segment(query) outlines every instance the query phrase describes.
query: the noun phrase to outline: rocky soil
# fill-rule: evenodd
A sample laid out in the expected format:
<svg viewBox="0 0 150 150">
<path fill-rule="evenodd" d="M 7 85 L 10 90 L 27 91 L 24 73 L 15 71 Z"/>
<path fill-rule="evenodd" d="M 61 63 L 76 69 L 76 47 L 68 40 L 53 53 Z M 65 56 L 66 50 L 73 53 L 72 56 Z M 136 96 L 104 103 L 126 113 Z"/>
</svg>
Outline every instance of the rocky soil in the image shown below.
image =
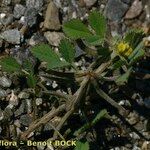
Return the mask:
<svg viewBox="0 0 150 150">
<path fill-rule="evenodd" d="M 93 109 L 98 105 L 103 108 L 107 108 L 111 115 L 111 119 L 102 121 L 97 127 L 99 147 L 104 150 L 150 150 L 150 94 L 150 48 L 150 0 L 0 0 L 0 58 L 10 55 L 14 57 L 19 63 L 28 58 L 31 62 L 36 63 L 36 59 L 31 56 L 30 49 L 33 46 L 40 43 L 49 43 L 57 52 L 57 47 L 65 35 L 62 31 L 62 24 L 67 21 L 73 18 L 79 18 L 85 22 L 91 10 L 98 10 L 104 14 L 108 21 L 108 26 L 111 36 L 119 35 L 123 35 L 125 31 L 133 27 L 138 28 L 142 28 L 145 32 L 147 36 L 145 39 L 146 51 L 146 56 L 139 64 L 137 70 L 145 76 L 138 77 L 133 81 L 129 81 L 129 83 L 126 92 L 120 92 L 118 103 L 130 109 L 129 115 L 125 118 L 114 113 L 109 106 L 106 106 L 105 102 L 98 103 L 96 100 L 92 105 Z M 32 104 L 32 98 L 31 89 L 27 88 L 23 80 L 21 81 L 16 77 L 0 70 L 0 139 L 16 140 L 20 134 L 26 130 L 33 120 L 32 113 L 33 109 Z M 38 116 L 43 116 L 54 105 L 58 105 L 46 100 L 50 100 L 50 96 L 43 96 L 42 94 L 36 96 L 36 103 L 38 110 Z M 76 65 L 85 70 L 87 65 L 89 64 L 88 59 L 84 59 L 86 54 L 82 48 L 78 44 L 76 47 Z M 49 138 L 51 128 L 51 124 L 47 123 L 36 132 L 36 139 Z M 45 84 L 45 86 L 56 91 L 60 91 L 60 87 L 57 82 L 49 80 L 48 78 L 41 77 Z M 37 147 L 38 150 L 53 150 L 49 147 Z M 58 122 L 60 118 L 55 118 L 54 124 Z M 94 145 L 92 149 L 96 150 L 97 149 Z M 21 150 L 28 149 L 20 147 Z M 8 123 L 4 123 L 6 119 Z"/>
</svg>

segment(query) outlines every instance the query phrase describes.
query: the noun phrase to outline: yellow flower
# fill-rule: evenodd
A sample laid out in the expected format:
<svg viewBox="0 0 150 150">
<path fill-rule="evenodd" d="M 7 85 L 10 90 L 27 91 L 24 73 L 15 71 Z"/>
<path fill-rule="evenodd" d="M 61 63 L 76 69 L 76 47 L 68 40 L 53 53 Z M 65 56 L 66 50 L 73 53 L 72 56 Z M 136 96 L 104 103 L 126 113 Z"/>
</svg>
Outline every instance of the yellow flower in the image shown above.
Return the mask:
<svg viewBox="0 0 150 150">
<path fill-rule="evenodd" d="M 117 46 L 117 50 L 118 54 L 123 55 L 121 56 L 128 57 L 133 51 L 133 50 L 129 45 L 129 44 L 122 41 L 123 42 L 120 42 Z"/>
</svg>

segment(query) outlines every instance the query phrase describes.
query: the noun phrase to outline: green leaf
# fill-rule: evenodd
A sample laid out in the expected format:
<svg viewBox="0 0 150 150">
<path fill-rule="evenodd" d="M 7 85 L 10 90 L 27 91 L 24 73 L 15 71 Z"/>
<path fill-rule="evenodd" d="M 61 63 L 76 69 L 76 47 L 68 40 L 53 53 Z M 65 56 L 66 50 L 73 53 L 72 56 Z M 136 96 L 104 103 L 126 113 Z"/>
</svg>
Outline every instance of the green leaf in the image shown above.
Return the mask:
<svg viewBox="0 0 150 150">
<path fill-rule="evenodd" d="M 124 39 L 125 42 L 129 43 L 129 45 L 133 48 L 131 49 L 135 49 L 137 46 L 142 40 L 145 35 L 143 31 L 138 29 L 133 29 L 129 31 L 125 34 Z"/>
<path fill-rule="evenodd" d="M 138 60 L 142 57 L 144 56 L 145 52 L 142 48 L 141 50 L 139 50 L 130 62 L 130 65 L 136 62 L 138 61 L 136 60 Z"/>
<path fill-rule="evenodd" d="M 36 57 L 41 61 L 47 62 L 47 67 L 48 69 L 52 69 L 60 67 L 63 67 L 69 65 L 67 62 L 61 61 L 58 55 L 46 44 L 40 44 L 42 45 L 38 45 L 32 48 L 31 51 L 35 57 Z"/>
<path fill-rule="evenodd" d="M 37 79 L 35 75 L 33 74 L 28 74 L 27 77 L 27 83 L 30 88 L 35 88 L 37 81 Z"/>
<path fill-rule="evenodd" d="M 109 54 L 112 52 L 110 52 L 108 47 L 106 47 L 100 46 L 100 48 L 99 46 L 97 50 L 98 54 L 99 55 L 103 57 L 107 57 L 111 55 Z"/>
<path fill-rule="evenodd" d="M 103 15 L 96 11 L 93 11 L 89 16 L 89 23 L 91 27 L 95 30 L 96 34 L 100 36 L 101 40 L 102 41 L 105 36 L 106 32 L 106 21 Z"/>
<path fill-rule="evenodd" d="M 103 43 L 103 41 L 101 37 L 97 35 L 92 35 L 90 36 L 85 38 L 85 41 L 91 46 L 96 46 L 104 44 Z"/>
<path fill-rule="evenodd" d="M 125 62 L 123 59 L 119 59 L 121 60 L 118 60 L 115 62 L 114 63 L 110 68 L 113 70 L 118 69 L 124 65 L 126 64 L 126 60 Z"/>
<path fill-rule="evenodd" d="M 132 68 L 129 68 L 126 73 L 125 73 L 116 79 L 116 81 L 115 81 L 117 85 L 125 85 L 123 84 L 127 83 L 129 77 L 132 70 Z"/>
<path fill-rule="evenodd" d="M 63 40 L 62 40 L 59 46 L 60 50 L 60 52 L 62 56 L 67 62 L 72 63 L 74 61 L 75 55 L 75 50 L 71 43 L 66 39 L 65 39 Z"/>
<path fill-rule="evenodd" d="M 109 115 L 108 114 L 106 109 L 104 109 L 100 111 L 96 116 L 92 122 L 92 125 L 94 125 L 98 122 L 103 118 L 107 116 L 105 115 Z"/>
<path fill-rule="evenodd" d="M 77 39 L 84 38 L 90 36 L 91 34 L 87 27 L 79 20 L 77 19 L 72 19 L 71 21 L 67 22 L 63 25 L 63 30 L 66 35 L 71 38 L 76 40 Z"/>
<path fill-rule="evenodd" d="M 0 65 L 1 65 L 3 70 L 9 73 L 13 73 L 16 72 L 17 73 L 21 71 L 21 67 L 19 63 L 18 65 L 18 63 L 14 58 L 10 57 L 4 57 L 6 58 L 2 58 L 0 61 Z"/>
<path fill-rule="evenodd" d="M 137 47 L 136 47 L 132 53 L 129 57 L 128 60 L 129 58 L 130 64 L 131 64 L 135 63 L 139 58 L 143 57 L 145 53 L 143 49 L 144 45 L 143 42 L 140 42 Z"/>
<path fill-rule="evenodd" d="M 74 135 L 77 136 L 89 129 L 91 126 L 91 124 L 89 123 L 84 124 L 81 128 L 78 129 L 78 130 L 74 132 Z"/>
<path fill-rule="evenodd" d="M 76 146 L 74 150 L 89 150 L 90 148 L 89 144 L 90 143 L 86 142 L 77 141 L 76 144 Z"/>
<path fill-rule="evenodd" d="M 23 69 L 27 71 L 29 73 L 34 73 L 34 67 L 32 63 L 28 60 L 25 60 L 23 63 Z"/>
</svg>

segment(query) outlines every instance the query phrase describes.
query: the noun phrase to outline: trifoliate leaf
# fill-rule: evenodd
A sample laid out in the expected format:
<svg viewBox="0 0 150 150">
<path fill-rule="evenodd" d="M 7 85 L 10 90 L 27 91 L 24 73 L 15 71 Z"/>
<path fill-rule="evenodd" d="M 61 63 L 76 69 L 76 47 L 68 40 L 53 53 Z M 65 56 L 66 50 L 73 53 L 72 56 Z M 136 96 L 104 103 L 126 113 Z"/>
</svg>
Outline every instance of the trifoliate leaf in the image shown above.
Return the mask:
<svg viewBox="0 0 150 150">
<path fill-rule="evenodd" d="M 90 31 L 88 29 L 80 20 L 76 19 L 72 19 L 71 21 L 67 22 L 63 25 L 63 30 L 65 34 L 69 37 L 73 39 L 78 39 L 87 37 L 91 35 Z"/>
<path fill-rule="evenodd" d="M 89 23 L 91 27 L 95 30 L 96 34 L 100 36 L 101 40 L 102 41 L 105 36 L 106 32 L 106 21 L 103 15 L 96 11 L 93 11 L 89 16 Z"/>
<path fill-rule="evenodd" d="M 19 63 L 18 65 L 18 63 L 14 58 L 10 57 L 4 57 L 6 58 L 2 58 L 0 61 L 0 65 L 1 65 L 3 70 L 9 73 L 13 73 L 16 72 L 16 73 L 21 71 L 21 67 Z"/>
<path fill-rule="evenodd" d="M 36 57 L 41 61 L 47 62 L 47 67 L 48 69 L 52 69 L 60 67 L 63 67 L 68 65 L 68 63 L 64 61 L 61 61 L 58 55 L 46 44 L 40 44 L 42 45 L 38 45 L 32 48 L 31 51 L 35 57 Z"/>
<path fill-rule="evenodd" d="M 66 39 L 65 39 L 63 40 L 62 40 L 59 46 L 60 50 L 60 52 L 62 56 L 67 62 L 72 63 L 74 61 L 75 55 L 75 50 L 71 43 Z"/>
</svg>

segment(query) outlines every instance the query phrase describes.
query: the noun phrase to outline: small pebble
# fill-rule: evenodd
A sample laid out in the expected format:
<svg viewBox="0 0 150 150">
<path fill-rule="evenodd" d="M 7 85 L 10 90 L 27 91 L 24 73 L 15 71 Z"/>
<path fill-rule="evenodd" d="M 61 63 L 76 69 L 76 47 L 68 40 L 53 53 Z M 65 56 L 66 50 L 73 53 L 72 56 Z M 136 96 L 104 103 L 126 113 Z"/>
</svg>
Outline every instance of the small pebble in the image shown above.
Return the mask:
<svg viewBox="0 0 150 150">
<path fill-rule="evenodd" d="M 34 8 L 39 11 L 40 10 L 42 9 L 43 4 L 43 0 L 26 0 L 26 7 L 29 8 Z"/>
<path fill-rule="evenodd" d="M 22 92 L 19 93 L 18 98 L 21 99 L 28 99 L 30 95 L 30 94 L 22 91 Z"/>
<path fill-rule="evenodd" d="M 41 105 L 43 100 L 41 99 L 43 98 L 36 98 L 36 104 L 37 106 Z"/>
<path fill-rule="evenodd" d="M 8 14 L 6 15 L 5 13 L 1 13 L 0 18 L 0 24 L 4 25 L 5 26 L 6 26 L 12 23 L 13 21 L 13 14 Z"/>
<path fill-rule="evenodd" d="M 108 18 L 109 19 L 113 21 L 117 21 L 118 22 L 122 20 L 122 18 L 128 9 L 129 8 L 127 4 L 124 3 L 119 0 L 109 0 L 107 4 L 106 3 L 106 7 L 105 9 L 106 15 Z"/>
<path fill-rule="evenodd" d="M 23 5 L 19 4 L 16 4 L 14 8 L 14 9 L 13 13 L 15 18 L 19 19 L 20 17 L 24 15 L 26 9 Z"/>
<path fill-rule="evenodd" d="M 2 4 L 6 5 L 6 6 L 11 4 L 11 0 L 3 0 L 2 3 Z"/>
<path fill-rule="evenodd" d="M 15 44 L 20 44 L 21 40 L 21 35 L 19 31 L 17 30 L 19 29 L 9 29 L 11 30 L 7 30 L 0 34 L 0 37 L 10 43 Z"/>
<path fill-rule="evenodd" d="M 0 98 L 6 97 L 7 96 L 7 92 L 4 90 L 0 88 Z"/>
<path fill-rule="evenodd" d="M 0 86 L 4 87 L 5 88 L 9 88 L 11 86 L 12 82 L 11 80 L 4 76 L 2 77 L 0 77 Z"/>
<path fill-rule="evenodd" d="M 59 13 L 58 9 L 55 4 L 51 1 L 48 6 L 46 12 L 44 24 L 44 28 L 54 30 L 58 30 L 62 27 L 61 26 L 59 19 Z"/>
<path fill-rule="evenodd" d="M 31 116 L 27 114 L 23 115 L 20 117 L 20 123 L 25 126 L 29 126 L 31 124 L 32 120 Z"/>
<path fill-rule="evenodd" d="M 64 38 L 64 34 L 60 32 L 53 32 L 47 31 L 49 32 L 45 32 L 44 35 L 47 40 L 48 41 L 50 45 L 57 46 L 59 45 L 61 40 Z"/>
<path fill-rule="evenodd" d="M 84 4 L 85 2 L 86 7 L 90 8 L 91 7 L 98 1 L 96 0 L 81 0 L 79 1 L 83 1 Z"/>
<path fill-rule="evenodd" d="M 142 1 L 138 0 L 135 0 L 132 4 L 128 11 L 127 12 L 125 16 L 125 19 L 132 19 L 136 17 L 141 14 L 142 10 L 143 10 Z"/>
<path fill-rule="evenodd" d="M 38 11 L 34 8 L 30 7 L 32 8 L 27 8 L 24 15 L 25 19 L 24 17 L 26 25 L 29 25 L 27 26 L 31 27 L 36 24 L 37 20 Z"/>
</svg>

